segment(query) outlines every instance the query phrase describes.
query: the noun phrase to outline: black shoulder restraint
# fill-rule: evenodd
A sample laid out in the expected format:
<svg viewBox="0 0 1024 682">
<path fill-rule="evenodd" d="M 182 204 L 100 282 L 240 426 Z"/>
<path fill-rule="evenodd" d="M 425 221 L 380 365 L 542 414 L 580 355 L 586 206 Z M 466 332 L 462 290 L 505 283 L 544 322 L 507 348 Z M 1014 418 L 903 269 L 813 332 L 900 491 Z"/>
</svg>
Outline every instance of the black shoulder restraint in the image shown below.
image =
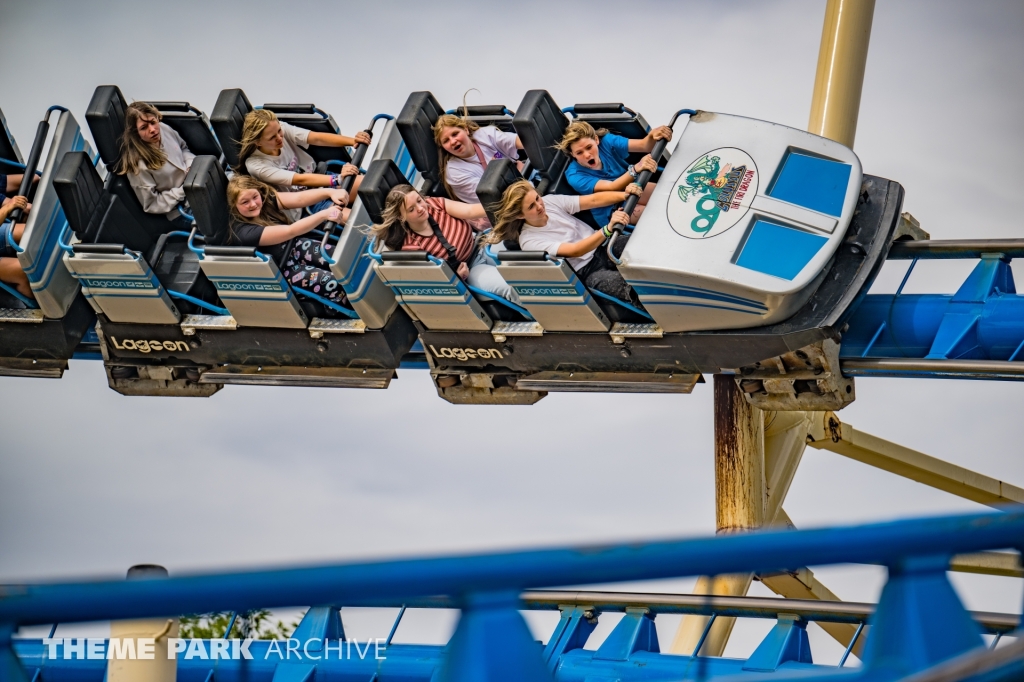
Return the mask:
<svg viewBox="0 0 1024 682">
<path fill-rule="evenodd" d="M 456 256 L 457 252 L 455 248 L 450 243 L 443 234 L 440 228 L 432 216 L 428 216 L 429 222 L 434 235 L 439 242 L 448 254 L 446 261 L 453 273 L 457 273 L 460 263 Z"/>
</svg>

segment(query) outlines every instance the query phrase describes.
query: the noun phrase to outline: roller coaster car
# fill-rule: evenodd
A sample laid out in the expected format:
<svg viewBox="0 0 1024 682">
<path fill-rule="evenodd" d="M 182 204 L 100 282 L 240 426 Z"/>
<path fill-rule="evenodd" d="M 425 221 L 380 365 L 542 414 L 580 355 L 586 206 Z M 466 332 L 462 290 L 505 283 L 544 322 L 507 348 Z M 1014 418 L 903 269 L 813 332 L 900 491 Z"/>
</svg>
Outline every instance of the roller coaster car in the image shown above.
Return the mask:
<svg viewBox="0 0 1024 682">
<path fill-rule="evenodd" d="M 651 319 L 645 322 L 615 321 L 606 314 L 564 261 L 541 253 L 507 251 L 496 253 L 504 279 L 515 287 L 532 322 L 511 323 L 482 319 L 444 265 L 421 260 L 415 268 L 434 275 L 402 278 L 418 304 L 446 304 L 447 324 L 428 321 L 406 302 L 420 321 L 420 336 L 441 396 L 453 402 L 503 402 L 498 389 L 528 392 L 537 400 L 547 390 L 688 392 L 703 373 L 732 373 L 757 380 L 749 400 L 770 409 L 838 409 L 854 399 L 853 383 L 839 372 L 838 345 L 847 318 L 883 264 L 899 220 L 903 191 L 897 183 L 862 174 L 857 156 L 837 143 L 800 131 L 752 119 L 703 112 L 691 118 L 621 258 L 620 272 L 637 292 Z M 565 165 L 545 151 L 561 134 L 554 112 L 565 118 L 544 91 L 532 91 L 520 106 L 513 122 L 544 182 L 557 188 Z M 510 160 L 489 163 L 477 192 L 486 206 L 519 176 Z M 388 263 L 386 253 L 377 267 L 388 281 L 408 261 Z M 406 289 L 396 285 L 396 295 L 404 298 Z"/>
<path fill-rule="evenodd" d="M 67 245 L 66 267 L 81 281 L 87 297 L 98 313 L 100 344 L 112 389 L 131 395 L 210 395 L 226 383 L 280 385 L 386 387 L 400 362 L 415 341 L 415 329 L 396 304 L 365 258 L 366 237 L 359 229 L 344 230 L 335 248 L 333 272 L 348 294 L 352 308 L 341 307 L 307 292 L 294 291 L 281 275 L 278 264 L 252 248 L 204 246 L 203 234 L 220 244 L 228 229 L 224 159 L 218 155 L 197 155 L 183 186 L 196 220 L 194 232 L 168 232 L 154 238 L 149 228 L 109 186 L 104 187 L 84 156 L 71 154 L 62 163 L 58 187 L 70 224 L 83 244 Z M 385 129 L 376 154 L 402 154 L 393 126 Z M 350 220 L 365 222 L 365 211 L 356 203 Z"/>
<path fill-rule="evenodd" d="M 25 299 L 0 289 L 0 375 L 60 378 L 69 361 L 95 324 L 95 314 L 80 292 L 78 283 L 61 264 L 62 253 L 57 240 L 67 225 L 55 193 L 54 178 L 60 160 L 65 153 L 78 150 L 88 159 L 92 158 L 92 152 L 72 114 L 61 107 L 53 107 L 60 112 L 45 158 L 42 153 L 47 139 L 49 112 L 37 131 L 37 136 L 29 155 L 28 169 L 0 111 L 0 172 L 18 174 L 35 171 L 42 159 L 38 183 L 27 193 L 34 206 L 26 221 L 26 228 L 17 249 L 19 262 L 28 277 L 35 299 Z"/>
</svg>

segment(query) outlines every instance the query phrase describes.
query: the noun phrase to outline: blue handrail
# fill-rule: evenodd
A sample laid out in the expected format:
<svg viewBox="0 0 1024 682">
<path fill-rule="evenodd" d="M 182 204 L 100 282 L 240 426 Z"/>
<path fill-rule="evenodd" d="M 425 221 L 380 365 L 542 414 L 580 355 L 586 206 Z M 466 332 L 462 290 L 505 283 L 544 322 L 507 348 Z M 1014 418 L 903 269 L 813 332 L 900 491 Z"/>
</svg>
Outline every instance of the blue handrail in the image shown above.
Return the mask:
<svg viewBox="0 0 1024 682">
<path fill-rule="evenodd" d="M 654 318 L 645 311 L 627 302 L 592 288 L 588 290 L 594 295 L 600 298 L 605 299 L 633 312 L 640 315 L 653 322 Z"/>
<path fill-rule="evenodd" d="M 22 170 L 26 170 L 26 165 L 16 161 L 3 158 L 0 158 L 0 163 L 8 165 Z M 38 176 L 42 177 L 42 171 L 36 169 L 35 174 Z"/>
<path fill-rule="evenodd" d="M 205 250 L 201 247 L 197 247 L 194 243 L 194 239 L 197 233 L 197 227 L 194 226 L 190 233 L 187 233 L 188 237 L 187 247 L 191 251 L 196 254 L 199 260 L 203 260 L 205 256 Z"/>
<path fill-rule="evenodd" d="M 801 566 L 849 563 L 882 564 L 898 570 L 914 557 L 921 557 L 915 565 L 922 569 L 924 558 L 933 557 L 938 568 L 944 571 L 949 555 L 1024 545 L 1024 510 L 1013 506 L 1003 511 L 809 530 L 773 530 L 714 537 L 605 545 L 354 563 L 325 566 L 151 579 L 20 585 L 0 599 L 0 624 L 29 625 L 151 617 L 174 613 L 194 613 L 284 607 L 299 604 L 333 604 L 358 605 L 384 602 L 403 603 L 420 596 L 513 593 L 529 588 L 649 580 L 684 576 L 779 571 Z"/>
<path fill-rule="evenodd" d="M 518 312 L 529 320 L 535 320 L 528 310 L 503 297 L 486 291 L 467 283 L 466 285 L 469 291 L 476 295 L 496 302 Z"/>
</svg>

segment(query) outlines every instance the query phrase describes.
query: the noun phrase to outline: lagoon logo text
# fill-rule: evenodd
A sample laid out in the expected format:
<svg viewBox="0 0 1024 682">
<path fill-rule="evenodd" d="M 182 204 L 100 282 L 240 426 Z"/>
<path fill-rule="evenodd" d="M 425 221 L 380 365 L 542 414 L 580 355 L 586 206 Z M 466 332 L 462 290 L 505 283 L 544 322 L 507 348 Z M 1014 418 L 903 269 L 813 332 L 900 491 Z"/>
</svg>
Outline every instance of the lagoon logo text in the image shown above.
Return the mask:
<svg viewBox="0 0 1024 682">
<path fill-rule="evenodd" d="M 110 336 L 111 344 L 115 350 L 130 350 L 144 353 L 166 351 L 174 352 L 176 351 L 191 352 L 188 344 L 183 341 L 171 341 L 122 339 L 120 343 L 116 337 Z"/>
<path fill-rule="evenodd" d="M 166 659 L 237 660 L 270 659 L 273 655 L 278 660 L 325 660 L 364 659 L 371 656 L 377 660 L 384 660 L 387 640 L 383 638 L 368 639 L 362 644 L 357 640 L 306 639 L 264 640 L 242 639 L 191 639 L 167 638 Z M 47 659 L 155 660 L 158 646 L 154 638 L 112 638 L 108 640 L 96 638 L 45 638 L 42 643 L 47 647 Z"/>
<path fill-rule="evenodd" d="M 454 348 L 444 347 L 437 349 L 432 345 L 428 346 L 436 358 L 448 358 L 463 361 L 475 359 L 503 359 L 503 355 L 500 350 L 481 348 L 476 349 L 468 348 Z"/>
</svg>

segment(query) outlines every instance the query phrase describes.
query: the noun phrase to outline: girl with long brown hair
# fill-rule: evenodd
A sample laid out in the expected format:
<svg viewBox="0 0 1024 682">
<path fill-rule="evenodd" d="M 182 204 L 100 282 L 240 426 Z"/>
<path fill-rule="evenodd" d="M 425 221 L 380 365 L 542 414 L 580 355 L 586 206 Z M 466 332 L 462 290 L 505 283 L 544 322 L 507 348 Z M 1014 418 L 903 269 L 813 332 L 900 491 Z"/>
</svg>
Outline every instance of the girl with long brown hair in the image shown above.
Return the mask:
<svg viewBox="0 0 1024 682">
<path fill-rule="evenodd" d="M 373 236 L 391 250 L 424 251 L 447 262 L 452 271 L 473 286 L 494 295 L 499 296 L 518 304 L 520 300 L 514 289 L 506 283 L 495 266 L 487 262 L 484 248 L 479 243 L 469 222 L 487 218 L 483 207 L 480 203 L 468 204 L 441 198 L 423 197 L 409 185 L 397 185 L 386 196 L 381 223 L 372 227 Z"/>
<path fill-rule="evenodd" d="M 181 209 L 185 201 L 183 183 L 194 158 L 183 139 L 169 126 L 161 122 L 162 116 L 156 108 L 145 102 L 134 102 L 127 107 L 125 114 L 125 128 L 121 140 L 121 155 L 115 171 L 126 176 L 145 212 L 153 214 L 162 214 L 177 227 L 190 230 L 192 220 L 182 215 Z"/>
</svg>

